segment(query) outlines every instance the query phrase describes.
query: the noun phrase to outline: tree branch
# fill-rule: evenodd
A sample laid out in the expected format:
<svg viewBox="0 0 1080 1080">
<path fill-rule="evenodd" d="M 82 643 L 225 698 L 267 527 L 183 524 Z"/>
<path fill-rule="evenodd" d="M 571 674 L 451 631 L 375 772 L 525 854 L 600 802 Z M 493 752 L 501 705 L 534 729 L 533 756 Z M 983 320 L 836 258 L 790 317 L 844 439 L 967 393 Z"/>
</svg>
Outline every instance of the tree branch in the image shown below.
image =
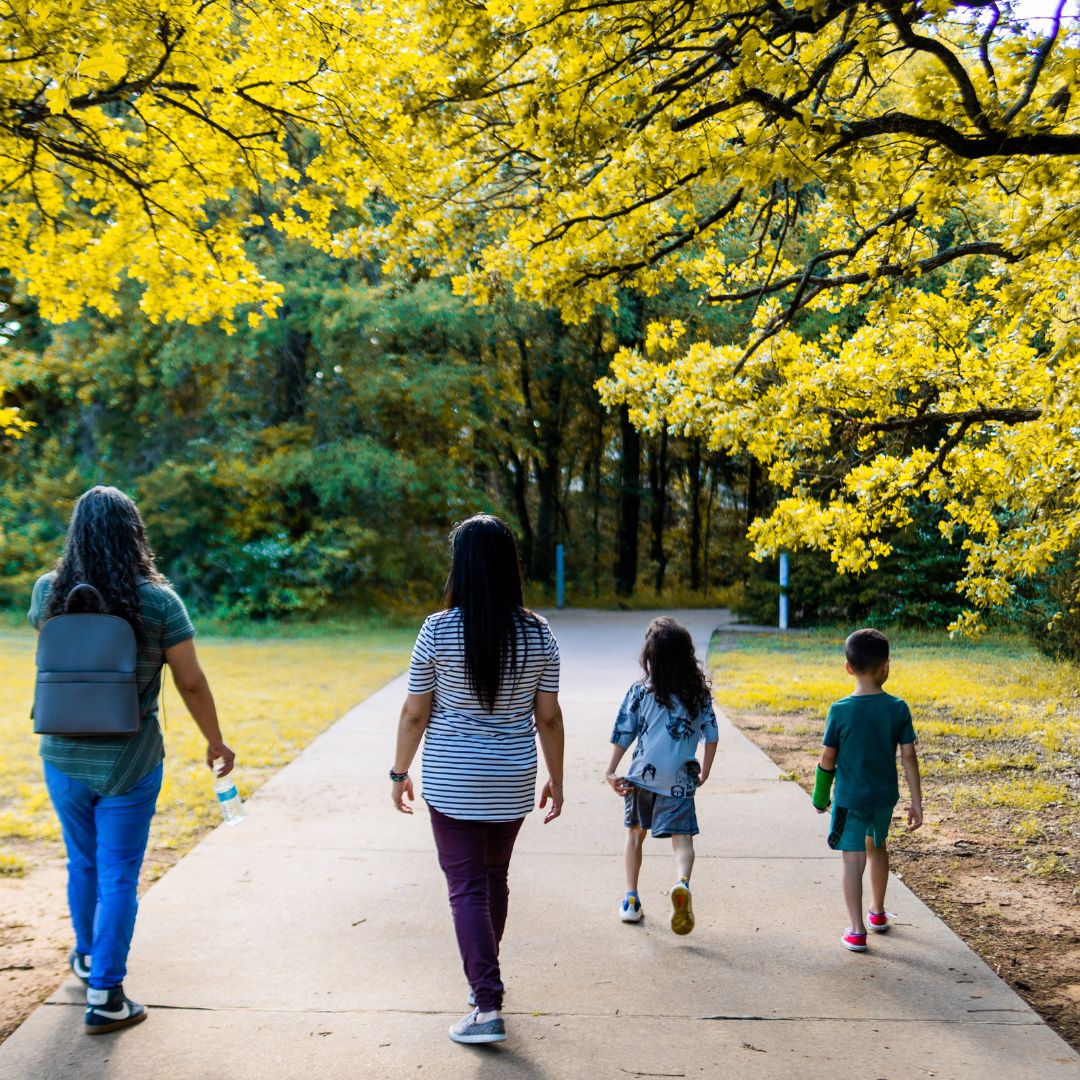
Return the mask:
<svg viewBox="0 0 1080 1080">
<path fill-rule="evenodd" d="M 960 157 L 971 160 L 1002 156 L 1067 156 L 1080 154 L 1080 133 L 1058 134 L 1046 132 L 1035 132 L 1012 135 L 996 130 L 982 136 L 969 136 L 938 120 L 922 118 L 899 112 L 891 112 L 882 116 L 843 124 L 841 138 L 821 152 L 818 158 L 827 157 L 864 139 L 885 134 L 901 134 L 936 143 Z"/>
<path fill-rule="evenodd" d="M 1020 97 L 1017 101 L 1005 114 L 1003 119 L 1006 124 L 1016 117 L 1030 101 L 1046 61 L 1058 37 L 1065 0 L 1058 0 L 1051 30 L 1047 37 L 1041 43 L 1032 62 L 1032 66 Z"/>
<path fill-rule="evenodd" d="M 992 129 L 971 79 L 957 55 L 940 40 L 915 33 L 910 23 L 903 14 L 897 0 L 885 0 L 884 7 L 904 43 L 913 50 L 927 53 L 936 57 L 952 77 L 959 91 L 965 112 L 976 128 L 984 134 L 990 134 Z"/>
</svg>

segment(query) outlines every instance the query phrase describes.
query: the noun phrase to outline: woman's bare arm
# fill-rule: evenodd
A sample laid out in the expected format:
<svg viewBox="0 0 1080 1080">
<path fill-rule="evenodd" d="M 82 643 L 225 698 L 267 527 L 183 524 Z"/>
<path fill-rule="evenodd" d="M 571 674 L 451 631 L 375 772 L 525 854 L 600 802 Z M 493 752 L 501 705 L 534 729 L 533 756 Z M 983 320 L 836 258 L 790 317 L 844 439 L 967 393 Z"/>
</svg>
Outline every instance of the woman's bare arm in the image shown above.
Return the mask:
<svg viewBox="0 0 1080 1080">
<path fill-rule="evenodd" d="M 408 773 L 429 721 L 433 698 L 433 691 L 419 694 L 408 693 L 400 713 L 393 771 L 400 774 Z M 391 799 L 396 809 L 405 814 L 414 813 L 408 803 L 415 799 L 412 779 L 407 776 L 401 781 L 392 781 Z"/>
<path fill-rule="evenodd" d="M 538 738 L 548 774 L 548 779 L 542 790 L 540 808 L 544 808 L 550 798 L 551 806 L 544 820 L 545 824 L 560 816 L 563 804 L 564 731 L 562 713 L 556 692 L 538 691 L 534 702 L 534 715 Z"/>
<path fill-rule="evenodd" d="M 225 764 L 220 775 L 227 775 L 233 768 L 235 753 L 224 743 L 218 720 L 214 698 L 205 675 L 198 660 L 193 639 L 189 639 L 165 650 L 164 655 L 178 690 L 188 710 L 207 742 L 207 763 L 211 768 L 214 759 L 221 759 Z"/>
</svg>

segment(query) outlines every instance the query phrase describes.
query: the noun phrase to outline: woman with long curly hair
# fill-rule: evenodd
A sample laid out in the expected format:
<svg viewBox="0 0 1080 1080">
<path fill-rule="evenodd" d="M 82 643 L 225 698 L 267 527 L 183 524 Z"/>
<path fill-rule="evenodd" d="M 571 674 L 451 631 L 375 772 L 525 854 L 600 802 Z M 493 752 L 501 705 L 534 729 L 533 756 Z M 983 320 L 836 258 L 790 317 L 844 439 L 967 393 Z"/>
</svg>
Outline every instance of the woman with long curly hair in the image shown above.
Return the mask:
<svg viewBox="0 0 1080 1080">
<path fill-rule="evenodd" d="M 123 982 L 137 910 L 137 884 L 162 778 L 164 747 L 157 711 L 164 664 L 168 664 L 183 700 L 207 742 L 207 764 L 222 760 L 221 776 L 232 770 L 235 755 L 222 738 L 212 694 L 195 652 L 194 631 L 183 604 L 156 567 L 140 513 L 131 499 L 114 487 L 95 486 L 77 500 L 69 525 L 64 551 L 55 569 L 39 578 L 33 590 L 28 619 L 38 630 L 52 616 L 85 609 L 87 589 L 67 597 L 78 584 L 92 585 L 103 599 L 106 613 L 126 620 L 135 632 L 140 723 L 136 734 L 119 736 L 42 735 L 40 748 L 48 791 L 60 820 L 68 857 L 68 898 L 76 942 L 68 960 L 74 973 L 87 987 L 86 1032 L 97 1035 L 145 1020 L 146 1008 L 125 996 Z"/>
<path fill-rule="evenodd" d="M 507 917 L 509 863 L 518 832 L 534 804 L 538 739 L 548 772 L 539 807 L 550 805 L 545 824 L 560 816 L 563 800 L 563 720 L 558 700 L 560 652 L 546 621 L 524 607 L 520 566 L 515 541 L 506 523 L 483 513 L 462 522 L 451 533 L 452 561 L 446 588 L 446 608 L 425 620 L 412 653 L 407 699 L 401 712 L 394 765 L 390 772 L 392 804 L 402 813 L 412 814 L 413 785 L 408 771 L 423 738 L 423 798 L 428 804 L 440 866 L 446 876 L 455 931 L 469 988 L 470 1013 L 449 1028 L 450 1038 L 459 1043 L 492 1043 L 507 1038 L 501 1012 L 504 989 L 499 964 L 499 947 Z"/>
</svg>

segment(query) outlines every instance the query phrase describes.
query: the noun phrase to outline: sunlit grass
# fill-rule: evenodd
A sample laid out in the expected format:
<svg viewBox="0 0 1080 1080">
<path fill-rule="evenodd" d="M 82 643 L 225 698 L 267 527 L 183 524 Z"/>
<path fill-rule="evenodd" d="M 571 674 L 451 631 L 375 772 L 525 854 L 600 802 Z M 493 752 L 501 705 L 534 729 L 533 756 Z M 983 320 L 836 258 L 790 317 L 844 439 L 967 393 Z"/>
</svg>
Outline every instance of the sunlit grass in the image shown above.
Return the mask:
<svg viewBox="0 0 1080 1080">
<path fill-rule="evenodd" d="M 244 798 L 343 713 L 405 669 L 414 631 L 366 624 L 350 631 L 288 639 L 198 638 L 197 647 L 216 699 L 225 739 L 237 754 L 236 783 Z M 29 709 L 33 694 L 35 637 L 31 631 L 0 631 L 0 679 L 5 688 L 0 715 L 0 841 L 58 840 L 61 835 L 42 780 L 37 738 L 32 733 Z M 150 846 L 182 852 L 191 847 L 203 830 L 221 820 L 204 759 L 205 744 L 170 681 L 166 693 L 165 776 Z"/>
<path fill-rule="evenodd" d="M 1076 666 L 1048 660 L 1021 638 L 999 638 L 980 644 L 950 641 L 944 634 L 890 633 L 892 648 L 891 674 L 886 689 L 908 701 L 916 728 L 926 804 L 934 814 L 1001 834 L 1015 846 L 1060 843 L 1080 819 L 1080 791 L 1075 767 L 1080 750 L 1080 678 Z M 844 669 L 841 632 L 820 631 L 787 635 L 720 634 L 710 655 L 715 695 L 721 707 L 736 715 L 760 715 L 766 718 L 755 730 L 795 738 L 816 756 L 829 703 L 851 692 L 853 681 Z M 1028 869 L 1043 876 L 1066 872 L 1068 856 L 1034 856 Z M 803 780 L 812 775 L 812 761 Z"/>
<path fill-rule="evenodd" d="M 0 852 L 0 877 L 21 877 L 25 874 L 26 868 L 25 860 L 16 855 Z"/>
<path fill-rule="evenodd" d="M 899 633 L 893 637 L 891 676 L 885 688 L 909 702 L 929 773 L 957 775 L 1012 769 L 1051 772 L 1068 767 L 1080 750 L 1080 682 L 1074 667 L 1046 659 L 1021 640 L 1006 639 L 980 645 L 950 642 L 945 636 Z M 822 726 L 829 703 L 851 692 L 852 680 L 844 670 L 841 633 L 819 632 L 795 636 L 726 634 L 712 655 L 714 691 L 721 706 L 734 712 L 812 717 Z M 938 752 L 946 754 L 939 763 L 933 759 Z M 971 744 L 957 756 L 957 746 Z"/>
<path fill-rule="evenodd" d="M 1039 810 L 1051 805 L 1060 804 L 1066 800 L 1068 792 L 1064 784 L 1051 782 L 1043 779 L 1004 780 L 978 786 L 963 787 L 953 793 L 953 808 L 958 809 L 965 807 L 1003 807 L 1028 811 Z"/>
</svg>

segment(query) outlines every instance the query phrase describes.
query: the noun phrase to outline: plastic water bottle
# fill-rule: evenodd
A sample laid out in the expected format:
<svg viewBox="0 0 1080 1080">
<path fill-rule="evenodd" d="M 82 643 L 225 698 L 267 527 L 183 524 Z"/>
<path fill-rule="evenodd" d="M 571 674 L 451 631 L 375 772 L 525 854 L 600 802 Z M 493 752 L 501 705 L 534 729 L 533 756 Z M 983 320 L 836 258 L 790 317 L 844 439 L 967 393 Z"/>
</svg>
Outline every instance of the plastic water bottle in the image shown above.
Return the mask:
<svg viewBox="0 0 1080 1080">
<path fill-rule="evenodd" d="M 220 772 L 224 767 L 224 760 L 220 759 L 215 759 L 213 767 L 214 775 L 213 785 L 223 817 L 224 823 L 228 825 L 237 825 L 245 819 L 245 812 L 242 801 L 231 776 L 221 777 Z"/>
</svg>

